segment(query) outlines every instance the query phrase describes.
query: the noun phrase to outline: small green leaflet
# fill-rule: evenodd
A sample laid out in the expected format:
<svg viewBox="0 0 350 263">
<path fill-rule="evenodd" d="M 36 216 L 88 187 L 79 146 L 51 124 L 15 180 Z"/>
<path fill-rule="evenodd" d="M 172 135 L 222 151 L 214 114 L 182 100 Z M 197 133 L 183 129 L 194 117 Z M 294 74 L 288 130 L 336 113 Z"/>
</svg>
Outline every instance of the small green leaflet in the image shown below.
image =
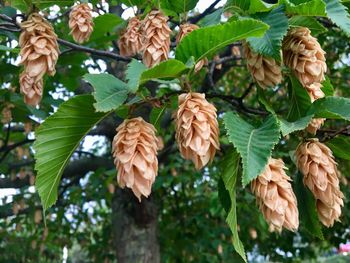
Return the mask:
<svg viewBox="0 0 350 263">
<path fill-rule="evenodd" d="M 134 59 L 132 59 L 132 60 L 128 65 L 126 72 L 126 78 L 128 82 L 127 84 L 132 92 L 136 92 L 137 91 L 140 84 L 141 75 L 147 68 L 144 64 Z"/>
<path fill-rule="evenodd" d="M 127 98 L 129 92 L 129 88 L 127 84 L 111 75 L 102 73 L 100 74 L 88 74 L 84 75 L 83 79 L 88 82 L 92 85 L 95 91 L 93 94 L 95 98 L 96 102 L 94 105 L 97 111 L 106 112 L 117 109 L 121 105 L 124 103 Z"/>
<path fill-rule="evenodd" d="M 35 153 L 34 157 L 36 161 L 35 168 L 37 175 L 35 185 L 41 199 L 44 211 L 46 210 L 56 202 L 58 194 L 58 186 L 65 167 L 68 163 L 72 154 L 86 134 L 100 121 L 109 113 L 100 113 L 96 112 L 93 106 L 94 98 L 90 95 L 76 96 L 61 104 L 56 112 L 46 119 L 35 132 L 36 140 L 33 146 Z"/>
<path fill-rule="evenodd" d="M 223 169 L 221 174 L 224 185 L 226 190 L 229 194 L 231 206 L 227 216 L 226 221 L 230 228 L 233 236 L 232 241 L 234 247 L 236 251 L 246 263 L 247 260 L 243 244 L 239 238 L 237 226 L 236 201 L 236 189 L 240 158 L 238 153 L 232 149 L 231 149 L 222 161 L 220 166 Z"/>
<path fill-rule="evenodd" d="M 309 115 L 299 119 L 294 122 L 289 122 L 283 119 L 280 119 L 280 126 L 283 137 L 293 132 L 305 129 L 312 119 L 313 115 Z"/>
<path fill-rule="evenodd" d="M 226 112 L 223 118 L 228 137 L 230 141 L 241 155 L 243 164 L 243 169 L 242 184 L 245 186 L 258 176 L 262 172 L 266 165 L 274 147 L 278 143 L 280 136 L 280 129 L 278 121 L 274 115 L 270 115 L 261 126 L 257 128 L 248 123 L 233 112 Z"/>
</svg>

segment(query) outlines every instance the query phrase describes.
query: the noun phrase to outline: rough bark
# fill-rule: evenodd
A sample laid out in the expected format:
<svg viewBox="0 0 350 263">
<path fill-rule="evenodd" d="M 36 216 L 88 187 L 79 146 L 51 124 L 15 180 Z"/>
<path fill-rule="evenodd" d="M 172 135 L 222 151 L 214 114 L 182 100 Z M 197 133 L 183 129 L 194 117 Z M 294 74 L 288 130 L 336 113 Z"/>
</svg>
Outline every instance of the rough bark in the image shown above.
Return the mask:
<svg viewBox="0 0 350 263">
<path fill-rule="evenodd" d="M 116 249 L 117 259 L 117 263 L 156 263 L 160 262 L 159 245 L 157 235 L 157 209 L 151 197 L 148 199 L 143 198 L 140 203 L 129 190 L 118 189 L 115 193 L 112 204 L 112 218 L 114 241 L 114 245 Z"/>
</svg>

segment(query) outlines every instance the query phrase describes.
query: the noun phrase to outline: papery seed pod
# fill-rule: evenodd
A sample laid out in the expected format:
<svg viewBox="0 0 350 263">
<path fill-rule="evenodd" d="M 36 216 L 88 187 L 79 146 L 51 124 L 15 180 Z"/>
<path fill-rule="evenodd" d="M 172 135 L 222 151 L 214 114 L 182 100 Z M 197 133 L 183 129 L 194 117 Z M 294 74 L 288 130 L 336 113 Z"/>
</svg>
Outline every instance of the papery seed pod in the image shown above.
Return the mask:
<svg viewBox="0 0 350 263">
<path fill-rule="evenodd" d="M 116 129 L 117 133 L 114 138 L 113 143 L 112 150 L 115 164 L 118 171 L 118 183 L 122 188 L 127 187 L 131 189 L 137 198 L 141 201 L 141 196 L 149 197 L 151 189 L 157 175 L 158 169 L 157 151 L 158 149 L 158 139 L 155 134 L 156 132 L 154 126 L 146 122 L 140 117 L 137 118 L 127 119 Z"/>
<path fill-rule="evenodd" d="M 297 200 L 290 183 L 291 179 L 285 172 L 286 167 L 281 159 L 276 159 L 270 158 L 269 161 L 264 170 L 257 178 L 252 181 L 251 186 L 252 191 L 256 197 L 259 208 L 262 212 L 266 220 L 270 226 L 271 230 L 281 231 L 283 227 L 291 231 L 297 231 L 299 224 L 297 204 Z"/>
<path fill-rule="evenodd" d="M 29 120 L 28 122 L 25 122 L 24 125 L 24 130 L 25 134 L 29 134 L 32 130 L 32 124 Z"/>
<path fill-rule="evenodd" d="M 327 227 L 329 227 L 333 225 L 335 221 L 339 221 L 341 213 L 341 208 L 344 204 L 343 202 L 344 194 L 340 191 L 337 167 L 331 150 L 324 144 L 318 141 L 318 139 L 311 139 L 311 140 L 301 143 L 295 152 L 298 168 L 304 176 L 303 181 L 313 194 L 317 202 L 317 211 L 321 222 Z"/>
<path fill-rule="evenodd" d="M 200 28 L 196 25 L 187 23 L 185 24 L 180 25 L 180 28 L 177 36 L 176 37 L 176 45 L 178 45 L 185 36 L 195 30 Z M 208 63 L 208 62 L 207 58 L 204 58 L 196 63 L 195 68 L 195 72 L 198 72 L 202 67 Z"/>
<path fill-rule="evenodd" d="M 119 50 L 121 55 L 126 56 L 133 56 L 137 54 L 142 52 L 142 35 L 141 26 L 142 22 L 138 19 L 140 18 L 136 16 L 137 17 L 133 17 L 129 20 L 127 28 L 125 30 L 120 36 L 118 43 Z"/>
<path fill-rule="evenodd" d="M 34 217 L 34 221 L 37 225 L 38 224 L 42 221 L 42 211 L 38 209 L 36 211 L 35 209 Z"/>
<path fill-rule="evenodd" d="M 307 86 L 306 85 L 306 89 L 309 95 L 311 102 L 313 102 L 318 99 L 323 98 L 325 95 L 323 91 L 322 90 L 322 84 L 320 83 L 312 83 L 311 85 Z"/>
<path fill-rule="evenodd" d="M 14 105 L 10 103 L 6 103 L 5 107 L 2 109 L 1 116 L 1 123 L 6 124 L 6 123 L 10 123 L 12 120 L 12 110 L 15 106 Z"/>
<path fill-rule="evenodd" d="M 219 138 L 219 131 L 217 119 L 216 109 L 214 105 L 209 103 L 205 98 L 205 94 L 195 93 L 186 93 L 180 95 L 178 99 L 179 105 L 176 116 L 176 139 L 181 154 L 185 159 L 192 160 L 198 170 L 205 166 L 208 162 L 213 160 L 215 155 L 216 151 L 220 149 Z"/>
<path fill-rule="evenodd" d="M 168 59 L 168 55 L 170 48 L 170 35 L 171 31 L 167 23 L 168 17 L 164 16 L 162 12 L 158 10 L 152 10 L 145 18 L 143 24 L 143 63 L 148 67 L 152 67 L 160 62 Z"/>
<path fill-rule="evenodd" d="M 308 87 L 314 83 L 320 83 L 325 79 L 324 75 L 327 70 L 326 60 L 325 55 L 325 51 L 323 50 L 315 37 L 311 36 L 311 32 L 308 28 L 302 27 L 297 27 L 299 28 L 294 28 L 289 31 L 283 42 L 282 48 L 283 52 L 284 64 L 290 68 L 294 73 L 304 87 Z"/>
<path fill-rule="evenodd" d="M 320 128 L 324 123 L 326 119 L 324 118 L 313 118 L 308 125 L 306 129 L 307 131 L 308 132 L 314 135 L 315 135 Z"/>
<path fill-rule="evenodd" d="M 21 59 L 20 64 L 24 65 L 24 70 L 20 76 L 20 86 L 21 92 L 24 96 L 25 103 L 35 106 L 40 102 L 43 91 L 43 81 L 42 79 L 45 73 L 51 76 L 55 74 L 55 67 L 59 54 L 59 50 L 57 40 L 57 36 L 54 32 L 52 27 L 42 16 L 37 13 L 34 13 L 29 16 L 27 20 L 21 23 L 21 27 L 22 31 L 20 35 L 19 42 L 21 49 L 20 53 Z"/>
<path fill-rule="evenodd" d="M 92 15 L 92 10 L 88 4 L 86 3 L 82 3 L 73 7 L 70 13 L 69 18 L 69 23 L 70 33 L 72 36 L 75 42 L 80 43 L 80 44 L 89 40 L 90 36 L 93 31 L 93 27 L 94 25 Z"/>
<path fill-rule="evenodd" d="M 244 55 L 247 61 L 247 67 L 255 81 L 263 88 L 269 87 L 273 87 L 282 82 L 282 72 L 281 65 L 275 59 L 267 57 L 255 52 L 249 47 L 248 43 L 243 43 L 243 49 Z"/>
<path fill-rule="evenodd" d="M 114 194 L 115 190 L 115 185 L 113 183 L 109 183 L 107 186 L 109 193 Z"/>
</svg>

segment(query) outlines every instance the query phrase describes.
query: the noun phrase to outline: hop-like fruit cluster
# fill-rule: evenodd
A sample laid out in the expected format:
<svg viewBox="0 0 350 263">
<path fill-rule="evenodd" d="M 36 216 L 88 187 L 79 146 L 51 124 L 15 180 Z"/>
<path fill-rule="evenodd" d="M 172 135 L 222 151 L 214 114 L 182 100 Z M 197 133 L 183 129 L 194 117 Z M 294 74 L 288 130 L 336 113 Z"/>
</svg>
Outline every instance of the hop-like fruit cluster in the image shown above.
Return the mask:
<svg viewBox="0 0 350 263">
<path fill-rule="evenodd" d="M 178 34 L 176 38 L 176 43 L 178 46 L 178 44 L 186 35 L 199 28 L 197 25 L 187 23 L 185 24 L 180 25 L 180 29 Z M 206 58 L 197 62 L 195 66 L 195 72 L 198 72 L 203 66 L 207 64 L 208 60 Z"/>
<path fill-rule="evenodd" d="M 268 163 L 263 173 L 258 176 L 257 178 L 252 181 L 251 186 L 252 191 L 256 196 L 259 207 L 270 226 L 271 230 L 281 231 L 283 227 L 291 231 L 296 231 L 299 225 L 297 201 L 290 182 L 291 181 L 290 177 L 286 175 L 284 162 L 280 159 L 276 159 L 270 158 Z"/>
<path fill-rule="evenodd" d="M 118 45 L 120 52 L 121 55 L 126 56 L 133 56 L 137 54 L 142 52 L 142 39 L 141 22 L 139 19 L 139 17 L 135 16 L 130 19 L 127 26 L 126 30 L 122 33 L 118 41 Z"/>
<path fill-rule="evenodd" d="M 167 23 L 168 17 L 164 16 L 162 12 L 158 10 L 153 10 L 149 13 L 148 13 L 143 22 L 143 63 L 148 67 L 152 67 L 157 64 L 164 60 L 168 60 L 168 55 L 170 48 L 170 35 L 171 31 Z"/>
<path fill-rule="evenodd" d="M 158 168 L 157 151 L 158 140 L 154 126 L 146 122 L 140 117 L 136 118 L 126 120 L 116 129 L 117 133 L 114 138 L 112 148 L 114 162 L 118 171 L 118 183 L 122 188 L 127 187 L 131 189 L 137 198 L 141 201 L 141 196 L 149 197 L 151 189 L 157 175 Z"/>
<path fill-rule="evenodd" d="M 74 40 L 78 43 L 82 43 L 86 41 L 90 38 L 90 36 L 93 31 L 93 27 L 94 25 L 92 15 L 92 10 L 88 4 L 86 3 L 82 3 L 73 7 L 70 13 L 69 18 L 69 27 L 71 30 L 70 34 L 71 34 Z"/>
<path fill-rule="evenodd" d="M 323 50 L 315 37 L 311 36 L 311 31 L 307 28 L 301 27 L 291 29 L 288 34 L 284 39 L 282 48 L 283 52 L 284 61 L 285 65 L 292 69 L 296 77 L 297 77 L 304 87 L 308 87 L 314 83 L 321 83 L 325 79 L 324 75 L 327 70 L 325 55 L 325 51 Z"/>
<path fill-rule="evenodd" d="M 335 221 L 338 221 L 341 214 L 341 208 L 343 205 L 343 194 L 340 190 L 339 186 L 338 171 L 331 150 L 325 145 L 321 143 L 316 139 L 312 139 L 312 140 L 302 143 L 297 147 L 296 153 L 297 166 L 304 176 L 303 181 L 313 194 L 317 202 L 317 209 L 320 221 L 326 226 L 329 227 L 333 225 Z"/>
<path fill-rule="evenodd" d="M 55 67 L 59 54 L 59 50 L 57 42 L 57 37 L 52 27 L 42 16 L 37 13 L 33 13 L 29 17 L 27 21 L 21 23 L 21 27 L 22 31 L 20 35 L 19 42 L 21 49 L 20 53 L 21 57 L 21 64 L 24 65 L 24 70 L 20 77 L 20 83 L 21 93 L 23 93 L 25 102 L 30 105 L 37 105 L 41 100 L 43 89 L 43 81 L 42 79 L 45 73 L 49 74 L 51 76 L 55 74 Z"/>
<path fill-rule="evenodd" d="M 244 55 L 247 61 L 247 67 L 255 81 L 262 87 L 265 88 L 269 86 L 273 87 L 282 82 L 282 74 L 281 65 L 277 61 L 272 58 L 265 57 L 262 55 L 255 52 L 251 49 L 247 43 L 244 43 L 243 48 Z"/>
<path fill-rule="evenodd" d="M 220 149 L 219 140 L 219 131 L 215 106 L 209 103 L 205 98 L 205 94 L 195 93 L 180 94 L 178 99 L 179 107 L 176 116 L 176 138 L 178 146 L 182 155 L 185 159 L 192 160 L 195 165 L 196 169 L 200 169 L 206 165 L 210 161 L 212 161 L 215 155 L 216 151 Z"/>
<path fill-rule="evenodd" d="M 313 118 L 308 125 L 306 129 L 307 131 L 308 132 L 314 135 L 315 135 L 320 128 L 324 123 L 326 119 L 322 118 Z"/>
</svg>

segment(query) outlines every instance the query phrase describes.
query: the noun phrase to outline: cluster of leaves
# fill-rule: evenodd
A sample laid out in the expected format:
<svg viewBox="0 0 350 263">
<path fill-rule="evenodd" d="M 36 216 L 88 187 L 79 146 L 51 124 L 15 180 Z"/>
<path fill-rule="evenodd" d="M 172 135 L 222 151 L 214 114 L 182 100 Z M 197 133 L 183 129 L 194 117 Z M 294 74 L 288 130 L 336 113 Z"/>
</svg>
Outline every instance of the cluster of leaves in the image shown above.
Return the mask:
<svg viewBox="0 0 350 263">
<path fill-rule="evenodd" d="M 18 35 L 0 30 L 0 46 L 4 63 L 0 64 L 3 101 L 13 103 L 15 107 L 13 113 L 14 121 L 19 123 L 44 121 L 35 132 L 36 141 L 33 146 L 36 161 L 35 168 L 37 172 L 36 185 L 44 209 L 58 216 L 55 227 L 64 226 L 69 234 L 63 234 L 63 241 L 54 234 L 49 234 L 50 242 L 70 246 L 69 238 L 73 236 L 82 246 L 90 242 L 91 255 L 98 255 L 99 259 L 110 257 L 110 251 L 96 244 L 110 242 L 110 221 L 95 224 L 92 238 L 83 233 L 92 220 L 84 209 L 84 204 L 91 200 L 98 200 L 97 218 L 106 218 L 109 212 L 101 200 L 106 200 L 110 205 L 111 195 L 105 188 L 112 178 L 113 170 L 103 169 L 88 177 L 88 182 L 85 186 L 73 188 L 64 197 L 67 202 L 73 203 L 81 214 L 74 214 L 75 224 L 66 219 L 60 203 L 51 208 L 59 195 L 59 188 L 65 181 L 62 176 L 68 163 L 75 160 L 75 152 L 86 135 L 101 121 L 112 114 L 125 118 L 129 110 L 149 102 L 151 84 L 157 84 L 152 96 L 159 100 L 178 91 L 174 87 L 185 78 L 192 84 L 192 90 L 203 91 L 205 68 L 195 76 L 193 69 L 195 63 L 206 57 L 210 60 L 217 54 L 226 52 L 227 47 L 238 41 L 247 40 L 255 52 L 280 60 L 282 40 L 289 28 L 302 26 L 310 28 L 312 34 L 318 37 L 328 54 L 330 75 L 323 84 L 326 97 L 311 104 L 307 92 L 288 71 L 286 82 L 272 90 L 262 90 L 256 86 L 257 91 L 245 98 L 245 102 L 264 111 L 263 115 L 239 114 L 228 104 L 218 100 L 213 100 L 220 112 L 221 138 L 224 151 L 202 175 L 193 175 L 193 167 L 176 155 L 160 166 L 159 175 L 153 190 L 161 207 L 159 221 L 161 232 L 161 243 L 165 258 L 182 260 L 177 256 L 182 255 L 194 261 L 209 262 L 232 258 L 229 241 L 232 232 L 233 247 L 243 260 L 247 260 L 243 243 L 249 252 L 256 248 L 250 243 L 254 238 L 260 253 L 276 258 L 283 257 L 275 251 L 275 247 L 301 258 L 318 255 L 316 249 L 324 249 L 345 239 L 343 225 L 337 224 L 333 230 L 323 230 L 318 222 L 313 197 L 303 187 L 299 176 L 294 176 L 295 191 L 298 197 L 301 220 L 300 239 L 295 247 L 295 235 L 286 232 L 280 236 L 268 233 L 267 226 L 254 204 L 254 198 L 246 189 L 237 186 L 240 182 L 246 186 L 261 173 L 271 155 L 283 158 L 289 167 L 290 176 L 296 175 L 296 170 L 289 153 L 295 149 L 303 130 L 313 117 L 328 118 L 327 127 L 332 130 L 340 129 L 344 122 L 350 120 L 350 99 L 334 95 L 333 82 L 338 95 L 349 96 L 347 89 L 350 77 L 345 65 L 339 65 L 348 54 L 343 39 L 350 35 L 350 18 L 347 7 L 350 3 L 337 0 L 280 0 L 271 5 L 261 0 L 228 0 L 225 6 L 206 16 L 200 22 L 202 28 L 193 32 L 184 38 L 176 48 L 174 57 L 150 69 L 134 58 L 125 68 L 125 77 L 118 73 L 122 70 L 106 59 L 108 73 L 92 74 L 87 71 L 89 58 L 86 54 L 66 52 L 59 58 L 56 77 L 46 80 L 44 97 L 40 110 L 26 106 L 18 93 L 9 92 L 8 85 L 17 85 L 16 79 L 20 69 L 12 64 L 18 56 L 18 49 L 6 44 L 11 40 L 18 40 Z M 111 47 L 125 21 L 115 14 L 106 13 L 96 17 L 94 32 L 86 46 L 105 50 Z M 248 86 L 249 73 L 242 67 L 228 67 L 218 83 L 215 91 L 223 95 L 241 94 Z M 162 125 L 177 107 L 174 95 L 170 101 L 152 109 L 148 117 L 149 121 L 155 125 L 165 141 L 170 141 L 174 129 L 172 125 Z M 1 12 L 13 17 L 17 9 L 25 13 L 30 12 L 33 5 L 45 11 L 55 4 L 62 6 L 61 14 L 74 1 L 9 1 L 11 7 L 1 8 Z M 350 139 L 341 135 L 326 142 L 339 160 L 340 169 L 346 171 L 350 157 Z M 182 15 L 192 10 L 198 1 L 178 1 L 162 0 L 159 5 L 165 13 L 172 16 L 176 24 L 181 21 Z M 91 84 L 94 90 L 92 95 L 77 95 L 64 102 L 60 99 L 53 99 L 51 94 L 60 93 L 59 98 L 66 99 L 75 93 L 81 79 Z M 136 6 L 145 13 L 158 4 L 151 1 L 128 0 L 124 1 L 111 1 L 110 5 L 122 3 L 128 6 Z M 59 37 L 68 35 L 67 20 L 58 18 L 54 23 L 55 30 Z M 183 231 L 174 231 L 174 226 L 168 222 L 176 222 L 180 213 Z M 232 15 L 226 23 L 221 23 L 221 15 L 229 11 Z M 28 229 L 26 241 L 34 238 L 35 230 Z M 315 237 L 330 241 L 317 246 Z M 258 232 L 258 238 L 248 235 L 251 228 Z M 344 226 L 348 222 L 349 211 L 344 211 Z M 8 174 L 8 165 L 1 167 L 1 173 Z M 17 142 L 25 138 L 21 137 L 9 139 Z M 308 250 L 303 249 L 304 242 L 311 246 Z M 183 253 L 174 253 L 174 246 Z M 193 251 L 208 251 L 196 255 Z M 52 115 L 52 107 L 59 108 Z M 33 206 L 39 202 L 34 196 Z M 193 244 L 198 239 L 207 241 Z M 181 175 L 173 177 L 174 170 Z M 171 200 L 163 200 L 165 195 Z M 225 218 L 229 228 L 224 224 Z"/>
</svg>

